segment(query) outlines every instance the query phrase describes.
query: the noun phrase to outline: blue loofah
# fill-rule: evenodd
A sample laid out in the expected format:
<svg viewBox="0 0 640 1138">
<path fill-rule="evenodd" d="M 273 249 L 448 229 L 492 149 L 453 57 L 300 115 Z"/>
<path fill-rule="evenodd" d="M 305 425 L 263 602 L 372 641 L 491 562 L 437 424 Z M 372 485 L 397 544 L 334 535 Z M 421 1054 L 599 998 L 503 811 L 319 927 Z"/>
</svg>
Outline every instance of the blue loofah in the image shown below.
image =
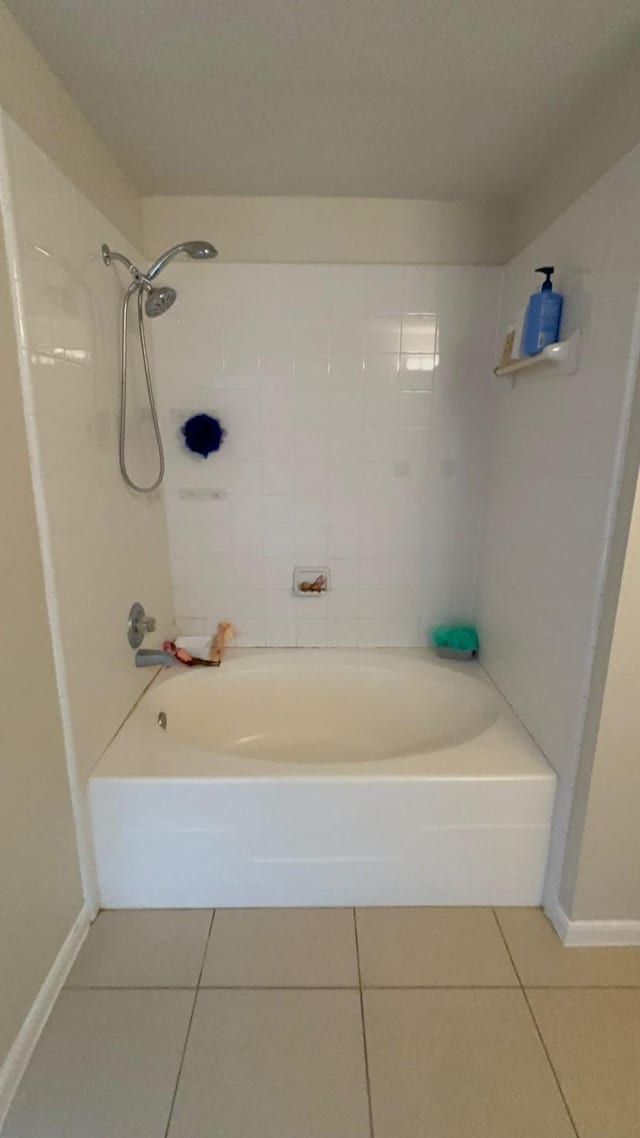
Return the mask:
<svg viewBox="0 0 640 1138">
<path fill-rule="evenodd" d="M 207 458 L 209 454 L 219 450 L 226 433 L 218 420 L 206 414 L 202 413 L 193 416 L 185 422 L 181 429 L 185 440 L 186 447 L 193 452 Z"/>
</svg>

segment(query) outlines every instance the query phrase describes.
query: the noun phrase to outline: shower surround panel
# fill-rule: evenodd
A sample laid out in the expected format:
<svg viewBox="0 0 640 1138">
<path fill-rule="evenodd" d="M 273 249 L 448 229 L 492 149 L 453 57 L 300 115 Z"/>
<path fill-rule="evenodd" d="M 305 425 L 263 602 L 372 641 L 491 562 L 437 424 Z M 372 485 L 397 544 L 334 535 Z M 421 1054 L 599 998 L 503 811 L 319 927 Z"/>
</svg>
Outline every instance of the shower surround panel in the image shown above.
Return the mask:
<svg viewBox="0 0 640 1138">
<path fill-rule="evenodd" d="M 241 646 L 407 646 L 423 644 L 431 622 L 472 617 L 488 427 L 493 396 L 492 368 L 500 278 L 500 269 L 394 266 L 217 264 L 208 267 L 176 262 L 169 273 L 179 300 L 153 328 L 158 392 L 167 454 L 166 494 L 175 610 L 179 632 L 208 633 L 222 617 L 235 621 Z M 221 451 L 204 461 L 186 451 L 180 433 L 181 422 L 199 410 L 220 418 L 228 434 Z M 331 588 L 327 596 L 298 597 L 291 592 L 294 565 L 330 567 Z"/>
<path fill-rule="evenodd" d="M 3 114 L 1 119 L 8 173 L 3 204 L 16 245 L 9 269 L 18 306 L 23 389 L 51 622 L 63 714 L 70 724 L 79 777 L 86 777 L 148 682 L 148 675 L 135 670 L 123 630 L 131 601 L 141 598 L 158 619 L 159 629 L 170 627 L 172 618 L 164 508 L 160 494 L 143 501 L 125 488 L 117 466 L 119 327 L 124 280 L 103 264 L 99 248 L 105 240 L 137 260 L 136 251 L 13 121 Z M 130 428 L 133 439 L 130 456 L 132 468 L 141 480 L 155 477 L 155 456 L 138 361 L 135 362 Z"/>
<path fill-rule="evenodd" d="M 563 377 L 547 371 L 512 388 L 507 380 L 496 381 L 495 423 L 492 429 L 477 608 L 483 647 L 483 665 L 559 774 L 557 813 L 547 897 L 556 896 L 583 730 L 611 528 L 615 515 L 640 342 L 640 230 L 637 219 L 640 190 L 640 146 L 636 146 L 505 268 L 503 315 L 505 324 L 515 318 L 534 286 L 534 265 L 556 264 L 558 289 L 565 294 L 563 336 L 580 327 L 581 339 L 577 373 Z"/>
</svg>

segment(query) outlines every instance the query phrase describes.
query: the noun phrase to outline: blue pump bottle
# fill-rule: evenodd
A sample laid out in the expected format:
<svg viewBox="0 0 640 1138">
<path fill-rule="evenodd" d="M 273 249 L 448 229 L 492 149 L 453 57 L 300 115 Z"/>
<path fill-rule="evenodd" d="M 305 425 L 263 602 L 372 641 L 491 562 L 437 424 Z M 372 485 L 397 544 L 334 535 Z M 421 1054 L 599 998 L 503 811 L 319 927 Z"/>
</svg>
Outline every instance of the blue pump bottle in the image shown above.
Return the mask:
<svg viewBox="0 0 640 1138">
<path fill-rule="evenodd" d="M 528 305 L 522 338 L 521 353 L 526 356 L 532 356 L 541 352 L 545 347 L 558 341 L 563 302 L 563 296 L 553 290 L 551 278 L 554 271 L 554 266 L 543 266 L 534 271 L 545 274 L 545 278 L 540 291 L 531 295 Z"/>
</svg>

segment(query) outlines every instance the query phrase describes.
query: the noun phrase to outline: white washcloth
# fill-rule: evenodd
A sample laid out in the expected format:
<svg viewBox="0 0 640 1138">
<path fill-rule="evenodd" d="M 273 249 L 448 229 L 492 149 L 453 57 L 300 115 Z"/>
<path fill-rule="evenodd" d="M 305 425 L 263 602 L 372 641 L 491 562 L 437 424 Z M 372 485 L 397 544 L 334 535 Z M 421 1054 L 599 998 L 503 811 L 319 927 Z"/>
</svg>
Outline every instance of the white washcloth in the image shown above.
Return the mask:
<svg viewBox="0 0 640 1138">
<path fill-rule="evenodd" d="M 190 654 L 193 659 L 208 660 L 212 641 L 212 637 L 200 636 L 186 636 L 184 637 L 176 637 L 175 643 L 177 648 L 183 649 Z"/>
</svg>

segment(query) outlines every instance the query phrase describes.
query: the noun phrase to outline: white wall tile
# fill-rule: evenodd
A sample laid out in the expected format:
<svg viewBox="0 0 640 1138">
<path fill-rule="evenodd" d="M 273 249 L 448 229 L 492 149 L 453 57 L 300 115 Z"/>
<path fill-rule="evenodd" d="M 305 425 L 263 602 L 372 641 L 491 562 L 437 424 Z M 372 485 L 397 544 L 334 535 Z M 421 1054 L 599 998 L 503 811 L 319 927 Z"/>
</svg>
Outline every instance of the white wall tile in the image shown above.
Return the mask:
<svg viewBox="0 0 640 1138">
<path fill-rule="evenodd" d="M 358 623 L 356 619 L 329 619 L 328 624 L 328 647 L 352 647 L 357 644 L 358 634 Z"/>
<path fill-rule="evenodd" d="M 332 589 L 341 589 L 358 588 L 359 584 L 359 560 L 356 558 L 346 558 L 342 559 L 330 559 L 331 575 L 331 583 Z"/>
<path fill-rule="evenodd" d="M 361 647 L 378 647 L 388 645 L 391 637 L 392 625 L 389 620 L 379 619 L 360 619 L 358 622 L 358 645 Z"/>
<path fill-rule="evenodd" d="M 219 602 L 236 606 L 223 614 L 237 622 L 244 643 L 252 632 L 263 642 L 281 644 L 423 643 L 431 616 L 439 617 L 436 598 L 454 604 L 448 583 L 461 559 L 467 567 L 464 589 L 473 592 L 478 534 L 465 524 L 480 513 L 485 451 L 469 439 L 485 433 L 490 409 L 492 340 L 471 335 L 460 344 L 458 302 L 470 328 L 481 326 L 489 299 L 497 306 L 500 272 L 394 266 L 193 265 L 176 261 L 171 274 L 180 299 L 158 328 L 157 377 L 163 420 L 174 424 L 167 436 L 168 515 L 176 601 L 189 619 L 220 617 Z M 229 430 L 221 452 L 205 462 L 194 462 L 179 444 L 180 409 L 196 412 L 198 394 Z M 290 596 L 294 564 L 329 565 L 333 591 L 322 605 Z M 434 354 L 436 319 L 442 334 L 439 372 L 400 369 L 401 334 L 404 352 Z M 436 373 L 441 391 L 448 393 L 446 428 L 432 428 L 432 393 Z M 179 494 L 190 486 L 213 486 L 227 495 L 217 503 L 184 501 Z M 249 590 L 262 587 L 266 606 L 261 614 L 244 610 Z M 184 573 L 184 558 L 195 564 L 208 561 L 213 570 L 206 587 L 198 572 Z M 207 343 L 212 348 L 212 367 L 206 367 Z M 223 343 L 224 370 L 218 360 Z M 440 311 L 438 293 L 447 301 Z M 207 321 L 215 332 L 202 331 Z"/>
<path fill-rule="evenodd" d="M 313 620 L 301 618 L 296 621 L 296 646 L 302 648 L 327 647 L 328 643 L 328 621 L 325 619 Z"/>
</svg>

